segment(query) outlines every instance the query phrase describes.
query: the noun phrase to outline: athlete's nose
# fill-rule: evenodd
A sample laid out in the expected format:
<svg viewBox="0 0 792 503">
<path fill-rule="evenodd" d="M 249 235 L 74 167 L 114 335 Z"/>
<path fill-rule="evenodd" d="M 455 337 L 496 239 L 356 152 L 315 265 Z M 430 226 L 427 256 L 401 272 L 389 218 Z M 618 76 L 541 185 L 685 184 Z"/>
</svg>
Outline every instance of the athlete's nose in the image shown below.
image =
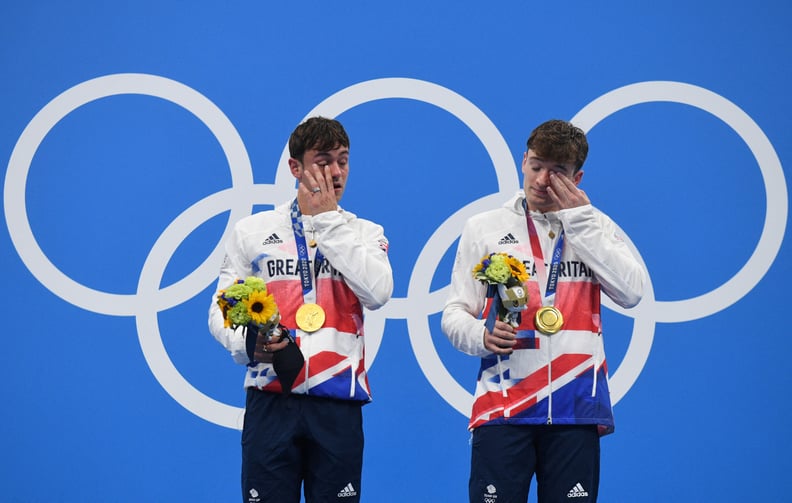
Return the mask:
<svg viewBox="0 0 792 503">
<path fill-rule="evenodd" d="M 545 187 L 549 185 L 550 171 L 546 169 L 542 168 L 544 169 L 541 169 L 537 178 L 538 183 L 542 186 Z"/>
<path fill-rule="evenodd" d="M 330 169 L 331 176 L 334 178 L 341 176 L 341 170 L 338 161 L 332 161 L 334 162 L 327 164 Z"/>
</svg>

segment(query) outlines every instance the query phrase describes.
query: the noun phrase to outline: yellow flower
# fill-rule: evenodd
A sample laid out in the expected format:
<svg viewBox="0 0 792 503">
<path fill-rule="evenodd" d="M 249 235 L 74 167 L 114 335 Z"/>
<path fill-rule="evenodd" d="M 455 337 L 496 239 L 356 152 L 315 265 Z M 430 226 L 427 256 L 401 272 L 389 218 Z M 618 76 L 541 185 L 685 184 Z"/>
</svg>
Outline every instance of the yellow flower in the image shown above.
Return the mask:
<svg viewBox="0 0 792 503">
<path fill-rule="evenodd" d="M 267 323 L 277 311 L 277 307 L 273 296 L 265 291 L 255 291 L 251 292 L 247 300 L 247 308 L 250 321 L 257 325 L 263 325 Z"/>
<path fill-rule="evenodd" d="M 512 256 L 507 256 L 506 261 L 509 266 L 511 270 L 511 276 L 513 277 L 522 284 L 528 280 L 529 276 L 525 267 L 523 263 Z"/>
</svg>

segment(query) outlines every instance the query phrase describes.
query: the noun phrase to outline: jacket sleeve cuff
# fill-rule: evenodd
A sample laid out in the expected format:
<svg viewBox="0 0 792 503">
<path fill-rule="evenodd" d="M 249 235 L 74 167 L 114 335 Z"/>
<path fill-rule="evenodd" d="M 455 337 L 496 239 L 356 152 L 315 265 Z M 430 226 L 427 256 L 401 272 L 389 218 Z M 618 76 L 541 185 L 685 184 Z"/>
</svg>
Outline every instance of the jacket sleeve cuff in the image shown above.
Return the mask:
<svg viewBox="0 0 792 503">
<path fill-rule="evenodd" d="M 230 341 L 230 346 L 229 350 L 233 359 L 235 363 L 243 365 L 247 365 L 250 361 L 247 355 L 245 341 L 244 337 L 240 336 L 234 336 Z"/>
</svg>

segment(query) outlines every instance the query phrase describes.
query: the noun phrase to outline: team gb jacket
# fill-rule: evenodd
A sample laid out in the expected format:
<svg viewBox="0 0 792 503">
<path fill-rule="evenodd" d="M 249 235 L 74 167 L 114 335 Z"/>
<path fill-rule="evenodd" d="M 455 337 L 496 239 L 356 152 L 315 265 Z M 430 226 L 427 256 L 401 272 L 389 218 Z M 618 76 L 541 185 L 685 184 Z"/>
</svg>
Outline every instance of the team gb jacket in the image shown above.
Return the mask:
<svg viewBox="0 0 792 503">
<path fill-rule="evenodd" d="M 442 328 L 454 346 L 465 353 L 482 357 L 469 428 L 492 424 L 597 424 L 601 434 L 611 433 L 614 427 L 608 385 L 600 312 L 600 292 L 605 292 L 618 306 L 629 307 L 636 305 L 642 296 L 644 277 L 642 268 L 618 234 L 616 225 L 605 215 L 590 205 L 547 213 L 529 212 L 536 227 L 545 263 L 549 262 L 554 247 L 563 228 L 565 236 L 555 303 L 564 315 L 564 325 L 558 333 L 547 336 L 535 330 L 533 318 L 541 303 L 539 289 L 524 208 L 524 194 L 521 190 L 502 207 L 473 217 L 466 222 L 458 247 L 449 296 L 442 316 Z M 480 260 L 491 252 L 505 252 L 522 261 L 530 275 L 527 287 L 529 294 L 528 308 L 522 312 L 520 324 L 517 328 L 517 345 L 511 355 L 497 356 L 486 350 L 483 343 L 484 321 L 491 299 L 486 298 L 487 287 L 473 277 L 472 270 Z"/>
<path fill-rule="evenodd" d="M 304 301 L 298 266 L 297 251 L 290 210 L 291 201 L 272 210 L 254 214 L 239 221 L 226 245 L 226 255 L 217 284 L 218 291 L 227 287 L 235 280 L 254 275 L 265 280 L 268 290 L 274 297 L 282 317 L 281 323 L 291 330 L 305 358 L 304 367 L 291 388 L 293 393 L 367 402 L 371 397 L 364 361 L 364 343 L 363 308 L 374 310 L 385 304 L 390 298 L 393 288 L 392 270 L 387 255 L 388 242 L 380 226 L 343 210 L 302 217 L 307 238 L 313 238 L 319 245 L 308 249 L 312 278 L 316 253 L 319 249 L 325 258 L 313 283 L 317 302 L 326 312 L 326 321 L 322 328 L 312 333 L 306 333 L 296 328 L 295 313 Z M 242 329 L 232 330 L 224 327 L 222 314 L 213 297 L 209 313 L 209 327 L 212 334 L 230 353 L 237 363 L 249 365 Z M 266 391 L 281 392 L 281 385 L 270 364 L 260 363 L 248 367 L 244 383 L 246 388 L 253 387 Z"/>
</svg>

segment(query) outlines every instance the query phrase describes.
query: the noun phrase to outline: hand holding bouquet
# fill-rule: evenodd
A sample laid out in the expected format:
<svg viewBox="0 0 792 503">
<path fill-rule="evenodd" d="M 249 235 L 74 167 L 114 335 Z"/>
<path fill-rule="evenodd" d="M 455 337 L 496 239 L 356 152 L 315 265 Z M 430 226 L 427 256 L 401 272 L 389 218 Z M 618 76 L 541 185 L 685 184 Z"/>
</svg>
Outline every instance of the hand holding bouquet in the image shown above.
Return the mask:
<svg viewBox="0 0 792 503">
<path fill-rule="evenodd" d="M 217 294 L 217 302 L 222 312 L 226 328 L 234 329 L 244 326 L 246 349 L 251 367 L 261 362 L 272 363 L 275 372 L 278 376 L 284 393 L 289 393 L 297 375 L 303 366 L 304 358 L 299 348 L 286 327 L 280 324 L 281 316 L 273 296 L 267 291 L 266 284 L 261 278 L 250 276 L 244 280 L 238 279 L 228 287 Z M 289 342 L 284 348 L 272 353 L 267 353 L 267 343 L 283 341 L 284 336 Z"/>
<path fill-rule="evenodd" d="M 497 303 L 497 316 L 499 320 L 505 321 L 515 327 L 520 324 L 520 312 L 527 307 L 528 294 L 525 284 L 529 277 L 524 264 L 512 256 L 502 252 L 500 253 L 491 253 L 483 258 L 473 269 L 472 273 L 474 278 L 494 288 L 492 295 L 494 297 L 493 306 Z"/>
</svg>

